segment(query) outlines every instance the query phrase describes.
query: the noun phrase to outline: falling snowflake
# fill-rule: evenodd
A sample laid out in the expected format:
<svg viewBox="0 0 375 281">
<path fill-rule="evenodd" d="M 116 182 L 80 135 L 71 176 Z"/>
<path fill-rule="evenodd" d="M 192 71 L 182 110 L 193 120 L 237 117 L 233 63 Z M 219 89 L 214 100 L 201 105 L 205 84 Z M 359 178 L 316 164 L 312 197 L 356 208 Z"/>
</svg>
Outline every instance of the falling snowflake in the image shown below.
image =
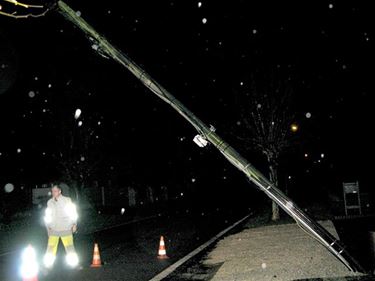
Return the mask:
<svg viewBox="0 0 375 281">
<path fill-rule="evenodd" d="M 33 91 L 29 91 L 28 95 L 30 98 L 34 98 L 35 96 L 35 92 Z"/>
<path fill-rule="evenodd" d="M 266 263 L 262 263 L 261 265 L 262 269 L 266 269 L 267 265 Z"/>
<path fill-rule="evenodd" d="M 83 123 L 82 121 L 79 121 L 78 124 L 79 127 L 81 127 Z"/>
<path fill-rule="evenodd" d="M 304 157 L 307 158 L 308 156 L 307 152 L 306 154 L 305 152 Z"/>
<path fill-rule="evenodd" d="M 202 2 L 198 2 L 198 8 L 202 7 Z"/>
<path fill-rule="evenodd" d="M 193 178 L 190 180 L 194 183 L 196 180 L 197 179 Z"/>
<path fill-rule="evenodd" d="M 333 4 L 329 3 L 331 4 L 328 5 L 329 9 L 333 9 Z"/>
<path fill-rule="evenodd" d="M 240 84 L 242 86 L 245 84 L 241 81 Z"/>
<path fill-rule="evenodd" d="M 258 104 L 257 107 L 259 109 L 263 106 L 260 104 Z"/>
<path fill-rule="evenodd" d="M 36 76 L 34 78 L 35 81 L 38 81 L 39 78 Z"/>
<path fill-rule="evenodd" d="M 184 193 L 182 192 L 180 193 L 181 197 L 184 196 Z"/>
<path fill-rule="evenodd" d="M 48 88 L 51 88 L 52 86 L 52 84 L 48 84 Z"/>
<path fill-rule="evenodd" d="M 82 156 L 80 159 L 83 163 L 85 161 L 85 157 Z"/>
<path fill-rule="evenodd" d="M 324 158 L 325 156 L 325 154 L 323 153 L 321 153 L 321 158 Z"/>
<path fill-rule="evenodd" d="M 77 11 L 76 14 L 79 18 L 81 16 L 81 12 L 79 11 Z"/>
<path fill-rule="evenodd" d="M 254 28 L 252 31 L 253 34 L 256 34 L 257 32 L 256 28 L 255 30 Z"/>
<path fill-rule="evenodd" d="M 21 148 L 18 148 L 17 151 L 17 153 L 21 153 Z"/>
<path fill-rule="evenodd" d="M 307 117 L 305 118 L 311 118 L 311 113 L 309 112 L 307 112 L 305 116 Z"/>
<path fill-rule="evenodd" d="M 74 116 L 75 119 L 78 119 L 80 116 L 82 112 L 81 109 L 77 108 L 79 109 L 76 109 Z"/>
<path fill-rule="evenodd" d="M 241 125 L 241 121 L 237 121 L 236 123 L 239 127 Z"/>
<path fill-rule="evenodd" d="M 203 18 L 202 21 L 203 24 L 206 24 L 207 22 L 207 18 Z"/>
</svg>

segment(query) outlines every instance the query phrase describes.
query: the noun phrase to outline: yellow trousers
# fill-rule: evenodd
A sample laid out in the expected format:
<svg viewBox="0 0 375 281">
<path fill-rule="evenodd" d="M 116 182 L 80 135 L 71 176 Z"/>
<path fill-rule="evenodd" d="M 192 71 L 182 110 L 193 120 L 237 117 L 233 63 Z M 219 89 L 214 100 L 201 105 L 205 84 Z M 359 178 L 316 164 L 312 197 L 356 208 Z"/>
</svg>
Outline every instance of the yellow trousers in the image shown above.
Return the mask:
<svg viewBox="0 0 375 281">
<path fill-rule="evenodd" d="M 70 253 L 74 253 L 75 251 L 73 240 L 73 235 L 69 234 L 71 235 L 64 236 L 58 237 L 60 236 L 49 236 L 47 249 L 47 253 L 52 254 L 55 256 L 56 256 L 57 251 L 60 237 L 61 239 L 67 254 Z"/>
</svg>

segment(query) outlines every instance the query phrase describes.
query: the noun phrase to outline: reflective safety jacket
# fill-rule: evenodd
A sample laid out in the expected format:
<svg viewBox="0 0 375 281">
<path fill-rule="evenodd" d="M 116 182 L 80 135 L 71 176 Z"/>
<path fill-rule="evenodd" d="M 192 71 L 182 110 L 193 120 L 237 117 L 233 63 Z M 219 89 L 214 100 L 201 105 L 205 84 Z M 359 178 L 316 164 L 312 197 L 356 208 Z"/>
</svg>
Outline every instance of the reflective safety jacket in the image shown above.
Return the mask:
<svg viewBox="0 0 375 281">
<path fill-rule="evenodd" d="M 50 230 L 49 235 L 58 236 L 64 236 L 72 234 L 72 227 L 77 221 L 78 216 L 77 212 L 76 207 L 71 200 L 71 198 L 60 195 L 57 199 L 51 198 L 47 203 L 47 207 L 45 211 L 45 215 L 44 220 L 46 225 Z"/>
</svg>

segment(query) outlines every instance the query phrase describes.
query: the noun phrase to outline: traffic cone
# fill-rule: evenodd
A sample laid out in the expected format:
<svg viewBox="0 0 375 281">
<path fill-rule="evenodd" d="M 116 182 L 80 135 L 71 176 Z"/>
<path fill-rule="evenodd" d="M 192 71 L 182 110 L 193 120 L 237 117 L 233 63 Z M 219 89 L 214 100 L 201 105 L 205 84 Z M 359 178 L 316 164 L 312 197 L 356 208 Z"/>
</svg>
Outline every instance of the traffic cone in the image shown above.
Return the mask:
<svg viewBox="0 0 375 281">
<path fill-rule="evenodd" d="M 22 281 L 38 281 L 38 266 L 36 258 L 36 254 L 35 251 L 31 245 L 28 245 L 26 249 L 24 251 L 22 255 L 21 272 Z"/>
<path fill-rule="evenodd" d="M 101 267 L 102 265 L 102 264 L 99 251 L 98 245 L 96 242 L 94 245 L 93 259 L 92 262 L 91 267 Z"/>
<path fill-rule="evenodd" d="M 164 241 L 164 237 L 162 236 L 161 235 L 160 241 L 158 253 L 158 259 L 166 259 L 170 258 L 166 255 L 166 250 Z"/>
</svg>

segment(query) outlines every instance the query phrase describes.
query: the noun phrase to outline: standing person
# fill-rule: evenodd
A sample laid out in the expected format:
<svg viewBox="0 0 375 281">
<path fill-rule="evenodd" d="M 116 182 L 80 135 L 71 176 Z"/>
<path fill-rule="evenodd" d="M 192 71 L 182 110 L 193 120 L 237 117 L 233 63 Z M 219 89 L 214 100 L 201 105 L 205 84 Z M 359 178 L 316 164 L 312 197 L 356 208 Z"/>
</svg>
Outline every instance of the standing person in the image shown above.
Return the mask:
<svg viewBox="0 0 375 281">
<path fill-rule="evenodd" d="M 72 202 L 71 198 L 61 195 L 61 187 L 58 185 L 53 185 L 52 190 L 51 188 L 52 198 L 47 203 L 44 220 L 48 231 L 48 246 L 43 260 L 46 268 L 51 268 L 55 260 L 60 237 L 65 248 L 66 254 L 66 263 L 72 267 L 76 267 L 79 261 L 78 256 L 75 250 L 73 240 L 73 235 L 77 230 L 77 219 L 78 217 L 76 207 Z"/>
</svg>

